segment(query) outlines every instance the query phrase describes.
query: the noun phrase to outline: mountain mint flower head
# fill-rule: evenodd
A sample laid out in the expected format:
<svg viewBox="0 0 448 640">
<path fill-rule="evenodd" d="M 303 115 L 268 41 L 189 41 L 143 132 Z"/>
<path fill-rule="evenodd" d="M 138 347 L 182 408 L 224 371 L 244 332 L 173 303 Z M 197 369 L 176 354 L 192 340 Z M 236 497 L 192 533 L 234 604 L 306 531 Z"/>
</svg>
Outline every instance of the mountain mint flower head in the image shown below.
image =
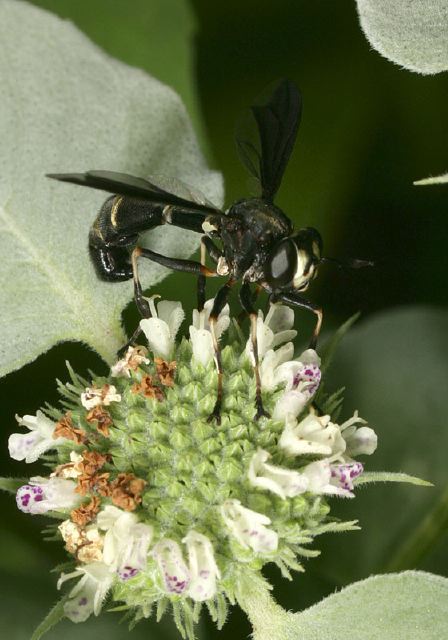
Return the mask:
<svg viewBox="0 0 448 640">
<path fill-rule="evenodd" d="M 274 562 L 286 578 L 292 570 L 303 570 L 301 559 L 317 552 L 308 548 L 322 532 L 355 529 L 355 522 L 337 522 L 328 516 L 334 497 L 353 498 L 364 467 L 357 456 L 373 454 L 377 444 L 376 434 L 356 413 L 348 421 L 339 423 L 340 395 L 326 396 L 321 389 L 320 357 L 310 348 L 294 357 L 294 312 L 283 305 L 272 305 L 265 317 L 261 311 L 256 322 L 263 404 L 270 416 L 254 421 L 255 393 L 252 344 L 224 307 L 215 329 L 222 349 L 224 388 L 221 425 L 208 420 L 215 404 L 217 379 L 209 320 L 211 301 L 200 311 L 195 311 L 186 338 L 178 338 L 184 313 L 179 302 L 149 300 L 152 317 L 140 322 L 147 345 L 131 346 L 113 366 L 108 376 L 85 380 L 70 370 L 71 382 L 61 386 L 62 408 L 48 409 L 18 420 L 29 432 L 11 435 L 9 442 L 10 457 L 32 463 L 44 454 L 50 468 L 48 477 L 34 477 L 16 491 L 19 510 L 31 515 L 51 512 L 55 536 L 64 546 L 71 562 L 59 578 L 58 587 L 65 591 L 64 615 L 79 623 L 107 608 L 126 610 L 131 621 L 149 617 L 155 606 L 159 614 L 171 608 L 181 635 L 191 637 L 202 606 L 207 608 L 220 627 L 224 623 L 228 604 L 235 602 L 240 585 L 259 579 L 263 565 Z"/>
</svg>

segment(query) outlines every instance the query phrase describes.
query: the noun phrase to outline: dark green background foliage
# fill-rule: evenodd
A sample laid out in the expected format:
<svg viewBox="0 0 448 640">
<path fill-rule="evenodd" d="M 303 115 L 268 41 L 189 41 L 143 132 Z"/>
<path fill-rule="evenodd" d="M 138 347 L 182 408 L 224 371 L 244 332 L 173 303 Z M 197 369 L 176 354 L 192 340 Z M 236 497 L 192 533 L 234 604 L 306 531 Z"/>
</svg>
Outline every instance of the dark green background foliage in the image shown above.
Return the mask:
<svg viewBox="0 0 448 640">
<path fill-rule="evenodd" d="M 448 187 L 413 187 L 412 180 L 447 170 L 447 76 L 423 77 L 400 70 L 371 50 L 361 32 L 353 2 L 279 0 L 275 3 L 256 0 L 218 2 L 195 0 L 191 10 L 180 11 L 178 3 L 167 2 L 102 0 L 40 0 L 37 4 L 70 19 L 111 55 L 140 67 L 176 87 L 190 109 L 210 163 L 225 174 L 227 203 L 250 192 L 249 180 L 235 153 L 233 126 L 239 114 L 262 88 L 281 75 L 295 80 L 304 95 L 304 113 L 298 141 L 277 200 L 298 226 L 314 225 L 322 231 L 326 256 L 370 258 L 377 262 L 374 269 L 344 273 L 325 265 L 309 296 L 324 306 L 326 332 L 360 309 L 363 317 L 342 347 L 332 369 L 332 384 L 347 386 L 347 414 L 357 406 L 380 435 L 380 447 L 367 469 L 389 469 L 419 475 L 436 483 L 435 489 L 390 485 L 359 490 L 356 501 L 334 502 L 334 513 L 345 518 L 359 517 L 364 531 L 321 540 L 322 557 L 310 561 L 306 574 L 297 576 L 292 584 L 280 580 L 276 570 L 268 575 L 276 583 L 276 596 L 287 608 L 302 609 L 349 582 L 383 570 L 418 567 L 447 575 L 446 512 L 442 509 L 433 536 L 404 554 L 408 538 L 437 502 L 446 486 L 447 423 L 445 395 L 448 387 L 446 290 L 448 273 L 446 224 Z M 61 545 L 43 543 L 40 532 L 44 520 L 19 513 L 11 496 L 2 496 L 2 526 L 0 530 L 1 626 L 7 640 L 23 640 L 56 598 L 55 577 L 48 570 L 64 558 Z M 14 414 L 34 413 L 44 401 L 56 402 L 55 376 L 66 379 L 64 360 L 69 359 L 81 375 L 90 367 L 102 373 L 105 368 L 96 356 L 80 345 L 63 344 L 0 382 L 2 402 L 2 475 L 29 475 L 30 469 L 7 458 L 6 438 L 15 428 Z M 125 637 L 126 629 L 118 626 L 116 614 L 107 614 L 82 626 L 68 624 L 50 633 L 49 638 L 89 638 L 104 631 L 111 638 Z M 172 275 L 156 288 L 167 299 L 182 299 L 188 314 L 195 303 L 195 282 L 187 275 Z M 132 637 L 173 637 L 176 632 L 169 622 L 157 626 L 150 621 L 133 630 Z M 182 34 L 195 32 L 192 65 L 178 62 L 186 55 L 183 47 L 173 45 L 172 32 Z M 236 609 L 220 636 L 247 636 L 250 627 Z M 313 320 L 297 313 L 301 340 L 306 341 Z M 218 635 L 206 618 L 198 632 L 207 638 Z M 138 319 L 131 304 L 124 315 L 129 330 Z M 188 66 L 196 81 L 193 91 L 187 82 Z"/>
</svg>

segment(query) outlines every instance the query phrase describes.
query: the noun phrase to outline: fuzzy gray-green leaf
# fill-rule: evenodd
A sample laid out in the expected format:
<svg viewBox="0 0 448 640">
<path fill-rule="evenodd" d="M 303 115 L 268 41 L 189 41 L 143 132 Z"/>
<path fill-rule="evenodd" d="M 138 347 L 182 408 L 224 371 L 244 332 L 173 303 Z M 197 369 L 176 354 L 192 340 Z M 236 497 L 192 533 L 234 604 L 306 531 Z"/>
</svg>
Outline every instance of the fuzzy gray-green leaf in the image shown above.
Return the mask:
<svg viewBox="0 0 448 640">
<path fill-rule="evenodd" d="M 409 70 L 423 74 L 433 74 L 448 70 L 448 3 L 444 0 L 357 0 L 358 10 L 361 26 L 371 46 L 382 55 L 393 62 Z"/>
<path fill-rule="evenodd" d="M 375 576 L 353 584 L 300 613 L 287 613 L 273 601 L 266 588 L 254 587 L 239 595 L 239 602 L 248 614 L 252 624 L 254 640 L 344 640 L 351 638 L 366 640 L 401 640 L 408 638 L 414 640 L 439 640 L 448 636 L 448 579 L 429 573 L 410 571 L 405 573 Z"/>
<path fill-rule="evenodd" d="M 98 281 L 90 263 L 87 248 L 88 229 L 105 197 L 104 193 L 49 181 L 44 173 L 108 169 L 144 176 L 151 173 L 177 177 L 205 192 L 206 196 L 219 205 L 222 198 L 221 177 L 206 168 L 186 112 L 179 98 L 173 91 L 139 70 L 131 68 L 105 55 L 71 24 L 24 2 L 4 0 L 0 3 L 0 72 L 2 79 L 2 99 L 0 103 L 0 133 L 2 144 L 0 163 L 0 276 L 3 284 L 0 293 L 0 376 L 30 361 L 59 341 L 74 340 L 85 342 L 108 361 L 124 340 L 120 315 L 133 293 L 130 282 L 109 284 Z M 197 246 L 198 236 L 171 228 L 153 231 L 146 244 L 162 253 L 179 257 L 187 257 Z M 166 268 L 142 264 L 144 287 L 158 283 L 167 273 Z"/>
</svg>

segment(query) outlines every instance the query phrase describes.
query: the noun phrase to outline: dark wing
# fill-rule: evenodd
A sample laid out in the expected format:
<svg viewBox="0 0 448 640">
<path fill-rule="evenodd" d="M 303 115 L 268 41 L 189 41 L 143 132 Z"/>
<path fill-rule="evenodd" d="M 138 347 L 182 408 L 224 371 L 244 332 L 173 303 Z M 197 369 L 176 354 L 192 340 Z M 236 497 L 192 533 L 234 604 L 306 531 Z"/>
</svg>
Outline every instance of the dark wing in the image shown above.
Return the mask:
<svg viewBox="0 0 448 640">
<path fill-rule="evenodd" d="M 47 177 L 66 182 L 102 190 L 119 195 L 142 198 L 146 200 L 187 207 L 211 213 L 222 213 L 220 209 L 210 202 L 201 192 L 188 186 L 181 181 L 174 178 L 167 178 L 157 177 L 145 179 L 114 171 L 89 171 L 85 173 L 61 174 L 47 174 Z"/>
<path fill-rule="evenodd" d="M 302 102 L 300 93 L 297 87 L 289 80 L 282 80 L 256 100 L 249 112 L 237 128 L 236 135 L 237 148 L 241 159 L 251 174 L 258 179 L 261 185 L 262 198 L 268 202 L 272 202 L 280 186 L 283 175 L 295 142 L 300 121 L 302 108 Z"/>
</svg>

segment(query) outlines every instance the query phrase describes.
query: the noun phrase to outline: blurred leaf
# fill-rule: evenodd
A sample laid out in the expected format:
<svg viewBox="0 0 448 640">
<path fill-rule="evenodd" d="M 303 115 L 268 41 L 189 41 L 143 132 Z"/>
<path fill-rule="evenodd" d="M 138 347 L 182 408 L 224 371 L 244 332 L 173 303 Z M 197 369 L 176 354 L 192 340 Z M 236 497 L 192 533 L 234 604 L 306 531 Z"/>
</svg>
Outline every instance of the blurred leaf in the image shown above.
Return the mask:
<svg viewBox="0 0 448 640">
<path fill-rule="evenodd" d="M 448 580 L 436 575 L 420 572 L 407 572 L 399 574 L 373 576 L 364 581 L 355 583 L 300 613 L 288 613 L 273 601 L 267 590 L 255 585 L 239 598 L 241 604 L 247 612 L 252 623 L 254 640 L 345 640 L 349 637 L 360 638 L 364 640 L 402 640 L 406 638 L 429 640 L 439 640 L 446 637 L 448 629 L 447 614 Z"/>
<path fill-rule="evenodd" d="M 407 0 L 357 0 L 358 10 L 361 26 L 370 44 L 382 55 L 393 62 L 409 70 L 423 74 L 435 74 L 448 69 L 448 4 L 443 0 L 415 0 L 411 3 Z"/>
<path fill-rule="evenodd" d="M 23 485 L 28 483 L 28 478 L 0 478 L 0 490 L 8 492 L 15 495 L 18 489 Z"/>
<path fill-rule="evenodd" d="M 431 550 L 439 541 L 442 534 L 448 530 L 448 486 L 438 502 L 419 525 L 404 542 L 397 553 L 388 563 L 386 567 L 386 571 L 396 571 L 408 566 L 412 563 L 417 562 L 427 554 L 431 552 Z"/>
<path fill-rule="evenodd" d="M 359 487 L 353 501 L 333 501 L 332 514 L 343 519 L 358 517 L 363 531 L 350 536 L 350 544 L 342 545 L 329 538 L 321 541 L 322 557 L 315 563 L 327 577 L 331 576 L 337 584 L 349 582 L 379 570 L 396 554 L 441 496 L 447 484 L 446 453 L 448 446 L 446 391 L 448 387 L 448 312 L 429 308 L 402 308 L 376 316 L 348 334 L 336 355 L 333 366 L 328 375 L 330 386 L 346 384 L 344 413 L 349 416 L 356 407 L 378 434 L 378 450 L 363 461 L 367 474 L 382 469 L 410 474 L 434 483 L 435 487 L 428 490 L 397 484 L 381 484 L 367 488 Z M 442 572 L 448 571 L 448 558 L 444 554 L 433 563 L 429 557 L 422 566 Z M 413 568 L 418 559 L 408 557 L 408 568 Z M 438 549 L 434 544 L 428 551 L 433 554 Z"/>
<path fill-rule="evenodd" d="M 330 365 L 342 340 L 348 331 L 356 322 L 360 316 L 359 312 L 353 315 L 339 327 L 328 341 L 324 344 L 323 348 L 319 352 L 321 356 L 321 369 L 322 373 L 326 372 Z"/>
<path fill-rule="evenodd" d="M 443 184 L 448 183 L 448 173 L 441 175 L 418 180 L 413 182 L 414 185 L 418 186 L 422 186 L 438 184 Z"/>
<path fill-rule="evenodd" d="M 109 284 L 98 281 L 90 263 L 87 250 L 88 229 L 105 194 L 72 186 L 53 183 L 44 177 L 45 173 L 105 168 L 141 175 L 156 173 L 175 176 L 203 190 L 210 199 L 220 204 L 222 197 L 221 176 L 207 170 L 195 140 L 190 122 L 178 97 L 169 89 L 143 73 L 107 57 L 70 24 L 23 2 L 4 0 L 0 5 L 0 69 L 4 94 L 0 105 L 0 130 L 2 149 L 0 164 L 1 277 L 4 284 L 0 293 L 0 305 L 2 309 L 0 347 L 2 376 L 30 361 L 60 340 L 80 340 L 94 348 L 105 360 L 110 360 L 125 339 L 120 323 L 120 313 L 133 294 L 130 282 Z M 187 257 L 198 245 L 198 235 L 171 228 L 151 232 L 147 245 L 170 255 Z M 144 287 L 159 282 L 168 272 L 163 267 L 145 264 L 142 269 Z"/>
</svg>

